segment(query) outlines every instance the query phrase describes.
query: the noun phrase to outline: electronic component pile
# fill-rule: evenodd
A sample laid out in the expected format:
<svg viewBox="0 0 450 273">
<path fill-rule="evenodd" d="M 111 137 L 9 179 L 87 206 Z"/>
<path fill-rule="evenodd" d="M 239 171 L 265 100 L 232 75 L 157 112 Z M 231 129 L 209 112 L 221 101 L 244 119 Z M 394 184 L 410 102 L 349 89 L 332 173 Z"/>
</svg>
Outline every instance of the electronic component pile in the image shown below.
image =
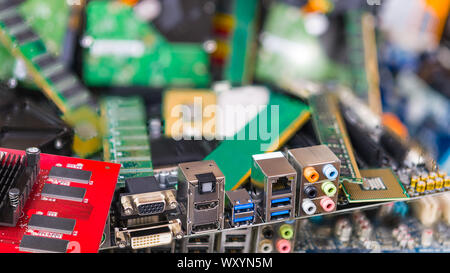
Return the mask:
<svg viewBox="0 0 450 273">
<path fill-rule="evenodd" d="M 92 0 L 70 1 L 36 0 L 0 0 L 0 211 L 0 252 L 76 253 L 81 252 L 206 253 L 397 252 L 450 252 L 450 114 L 448 53 L 450 49 L 450 1 L 416 0 L 402 14 L 396 0 L 383 1 L 383 5 L 332 0 L 132 0 Z"/>
</svg>

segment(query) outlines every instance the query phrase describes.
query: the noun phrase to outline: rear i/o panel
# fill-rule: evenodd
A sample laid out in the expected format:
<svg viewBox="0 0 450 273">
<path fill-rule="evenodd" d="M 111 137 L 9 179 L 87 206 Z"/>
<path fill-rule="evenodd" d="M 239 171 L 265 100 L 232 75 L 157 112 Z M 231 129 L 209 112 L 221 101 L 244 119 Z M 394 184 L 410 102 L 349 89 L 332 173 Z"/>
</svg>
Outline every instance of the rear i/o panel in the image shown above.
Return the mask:
<svg viewBox="0 0 450 273">
<path fill-rule="evenodd" d="M 203 234 L 205 235 L 200 235 L 192 236 L 188 238 L 183 238 L 181 241 L 181 247 L 180 252 L 183 253 L 210 253 L 214 252 L 215 238 L 215 234 Z"/>
<path fill-rule="evenodd" d="M 218 236 L 218 247 L 217 249 L 219 253 L 249 253 L 251 244 L 252 234 L 252 228 L 244 228 L 242 229 L 237 229 L 226 231 L 221 232 Z"/>
<path fill-rule="evenodd" d="M 277 223 L 272 225 L 260 226 L 254 229 L 255 235 L 254 248 L 253 252 L 258 253 L 288 253 L 293 252 L 295 243 L 296 236 L 295 227 L 295 221 L 287 221 L 285 222 Z"/>
<path fill-rule="evenodd" d="M 263 191 L 263 198 L 261 205 L 258 209 L 258 213 L 265 222 L 268 222 L 276 220 L 293 218 L 295 214 L 296 186 L 297 178 L 297 174 L 295 170 L 281 152 L 252 155 L 253 161 L 251 175 L 251 180 L 253 185 Z"/>
<path fill-rule="evenodd" d="M 226 191 L 226 199 L 228 212 L 227 213 L 228 219 L 232 227 L 233 226 L 241 226 L 248 225 L 252 224 L 255 220 L 256 204 L 250 196 L 246 189 L 239 189 L 232 191 Z"/>
<path fill-rule="evenodd" d="M 180 220 L 176 219 L 163 223 L 163 222 L 154 224 L 146 225 L 142 227 L 122 228 L 115 228 L 115 237 L 116 243 L 119 247 L 124 248 L 128 246 L 134 249 L 138 249 L 170 244 L 174 236 L 175 237 L 182 238 L 182 233 L 181 224 Z"/>
<path fill-rule="evenodd" d="M 140 177 L 127 179 L 125 182 L 126 193 L 121 194 L 120 198 L 121 210 L 124 216 L 133 216 L 131 215 L 146 216 L 160 214 L 166 211 L 175 209 L 177 208 L 176 193 L 175 188 L 161 188 L 159 183 L 153 175 L 148 177 Z"/>
<path fill-rule="evenodd" d="M 225 180 L 224 176 L 214 161 L 208 160 L 206 161 L 199 161 L 179 164 L 179 177 L 177 199 L 181 206 L 183 212 L 181 216 L 183 224 L 183 228 L 187 234 L 191 234 L 214 230 L 222 229 L 224 224 L 224 200 L 225 194 L 224 190 Z"/>
<path fill-rule="evenodd" d="M 335 211 L 337 206 L 337 202 L 339 182 L 340 161 L 327 146 L 321 145 L 288 150 L 288 160 L 297 171 L 298 175 L 297 186 L 298 190 L 297 215 L 299 216 L 330 212 Z"/>
</svg>

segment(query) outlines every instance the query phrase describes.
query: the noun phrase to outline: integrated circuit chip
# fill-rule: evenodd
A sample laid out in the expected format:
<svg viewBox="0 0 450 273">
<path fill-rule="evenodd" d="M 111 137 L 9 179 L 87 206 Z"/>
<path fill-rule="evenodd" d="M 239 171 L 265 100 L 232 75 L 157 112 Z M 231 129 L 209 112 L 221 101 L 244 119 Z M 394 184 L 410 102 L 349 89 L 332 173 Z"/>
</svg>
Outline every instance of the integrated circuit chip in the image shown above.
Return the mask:
<svg viewBox="0 0 450 273">
<path fill-rule="evenodd" d="M 67 180 L 72 182 L 76 182 L 84 184 L 88 184 L 90 180 L 92 173 L 92 172 L 84 170 L 66 168 L 54 166 L 50 171 L 49 174 L 49 178 L 52 179 Z"/>
<path fill-rule="evenodd" d="M 67 200 L 73 201 L 82 202 L 84 197 L 86 193 L 86 189 L 77 187 L 58 185 L 54 184 L 46 183 L 43 188 L 41 195 L 45 197 Z"/>
<path fill-rule="evenodd" d="M 32 229 L 47 231 L 52 232 L 56 232 L 66 234 L 71 234 L 73 231 L 77 220 L 66 218 L 54 217 L 42 215 L 34 214 L 31 218 L 27 226 Z"/>
<path fill-rule="evenodd" d="M 39 253 L 66 253 L 69 241 L 67 240 L 58 239 L 43 237 L 34 236 L 28 235 L 24 235 L 20 243 L 19 248 L 20 251 Z"/>
<path fill-rule="evenodd" d="M 364 178 L 363 184 L 352 183 L 345 181 L 342 183 L 343 189 L 350 203 L 363 202 L 392 201 L 406 199 L 410 198 L 404 187 L 390 168 L 384 168 L 382 169 L 372 169 L 360 170 L 361 174 Z"/>
</svg>

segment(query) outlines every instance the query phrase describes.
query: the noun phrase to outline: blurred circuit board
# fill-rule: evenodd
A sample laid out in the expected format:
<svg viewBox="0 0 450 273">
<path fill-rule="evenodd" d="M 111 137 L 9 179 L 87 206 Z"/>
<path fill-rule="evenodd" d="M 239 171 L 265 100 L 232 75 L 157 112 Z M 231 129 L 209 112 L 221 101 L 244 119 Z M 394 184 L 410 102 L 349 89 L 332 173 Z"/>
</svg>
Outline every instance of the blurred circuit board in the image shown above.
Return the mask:
<svg viewBox="0 0 450 273">
<path fill-rule="evenodd" d="M 270 9 L 265 22 L 260 39 L 261 45 L 258 55 L 256 64 L 255 77 L 278 85 L 285 88 L 292 86 L 299 79 L 324 80 L 333 76 L 340 72 L 328 58 L 322 48 L 318 39 L 314 36 L 308 33 L 305 27 L 305 20 L 304 16 L 299 9 L 282 3 L 275 3 Z"/>
<path fill-rule="evenodd" d="M 155 27 L 141 20 L 135 15 L 133 8 L 119 2 L 97 1 L 89 1 L 86 10 L 86 30 L 83 44 L 86 48 L 84 52 L 83 73 L 83 78 L 88 85 L 95 86 L 127 86 L 134 85 L 160 87 L 169 85 L 174 86 L 206 86 L 210 80 L 209 71 L 209 57 L 202 44 L 190 43 L 170 43 L 164 36 L 159 33 Z"/>
<path fill-rule="evenodd" d="M 22 2 L 18 9 L 19 13 L 23 16 L 25 20 L 36 32 L 43 40 L 49 52 L 55 55 L 60 55 L 62 50 L 63 41 L 65 36 L 69 18 L 70 8 L 66 1 L 56 0 L 27 0 Z M 4 46 L 0 44 L 0 61 L 3 65 L 0 66 L 0 79 L 5 80 L 11 78 L 14 74 L 13 72 L 16 60 Z"/>
<path fill-rule="evenodd" d="M 309 102 L 311 108 L 313 124 L 317 135 L 321 143 L 327 145 L 338 157 L 341 161 L 341 174 L 340 181 L 345 180 L 354 183 L 362 183 L 362 178 L 353 153 L 353 149 L 342 118 L 338 109 L 336 98 L 330 94 L 323 94 L 310 97 Z"/>
<path fill-rule="evenodd" d="M 125 98 L 117 97 L 106 97 L 102 99 L 101 106 L 102 119 L 105 123 L 103 144 L 104 154 L 104 160 L 108 162 L 121 163 L 121 169 L 119 175 L 118 187 L 123 187 L 125 179 L 135 177 L 143 177 L 153 175 L 153 168 L 151 159 L 150 142 L 147 128 L 147 124 L 145 108 L 143 100 L 139 97 L 129 97 Z"/>
<path fill-rule="evenodd" d="M 394 217 L 391 221 L 387 221 L 374 215 L 370 216 L 366 215 L 366 210 L 348 215 L 344 215 L 328 218 L 305 220 L 297 221 L 297 236 L 298 240 L 296 245 L 295 252 L 307 252 L 320 253 L 327 252 L 356 253 L 381 252 L 385 253 L 396 252 L 405 252 L 409 253 L 426 252 L 450 252 L 450 227 L 443 221 L 439 221 L 432 227 L 427 227 L 421 224 L 419 220 L 413 216 L 400 216 Z"/>
</svg>

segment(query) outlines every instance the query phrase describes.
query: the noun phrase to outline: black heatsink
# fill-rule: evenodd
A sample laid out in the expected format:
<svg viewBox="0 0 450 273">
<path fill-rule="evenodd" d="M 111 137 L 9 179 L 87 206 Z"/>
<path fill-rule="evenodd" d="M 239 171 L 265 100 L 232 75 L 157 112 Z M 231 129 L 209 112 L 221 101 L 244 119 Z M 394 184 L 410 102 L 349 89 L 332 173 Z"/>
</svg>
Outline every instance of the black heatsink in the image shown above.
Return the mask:
<svg viewBox="0 0 450 273">
<path fill-rule="evenodd" d="M 0 153 L 0 225 L 9 226 L 15 226 L 22 212 L 22 210 L 31 192 L 33 186 L 36 181 L 39 170 L 39 167 L 34 164 L 26 164 L 33 161 L 28 160 L 28 155 L 23 156 L 18 154 L 8 153 Z"/>
</svg>

